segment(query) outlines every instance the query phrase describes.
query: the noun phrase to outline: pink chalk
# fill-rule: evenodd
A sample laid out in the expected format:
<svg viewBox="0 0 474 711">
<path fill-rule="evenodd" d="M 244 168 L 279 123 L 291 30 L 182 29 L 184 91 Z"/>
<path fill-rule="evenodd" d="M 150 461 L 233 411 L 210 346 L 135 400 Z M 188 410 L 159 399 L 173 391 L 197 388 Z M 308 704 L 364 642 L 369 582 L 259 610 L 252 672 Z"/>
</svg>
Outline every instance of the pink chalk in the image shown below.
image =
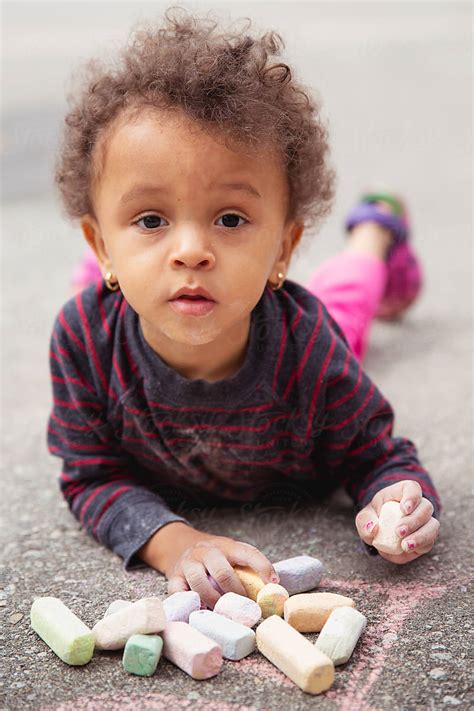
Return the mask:
<svg viewBox="0 0 474 711">
<path fill-rule="evenodd" d="M 163 656 L 195 679 L 206 679 L 217 675 L 223 666 L 223 659 L 220 646 L 196 629 L 184 622 L 168 622 L 162 634 L 164 643 Z"/>
<path fill-rule="evenodd" d="M 249 627 L 253 627 L 260 619 L 262 615 L 260 606 L 254 601 L 249 598 L 237 594 L 233 592 L 228 592 L 221 596 L 214 608 L 214 612 L 220 614 Z"/>
</svg>

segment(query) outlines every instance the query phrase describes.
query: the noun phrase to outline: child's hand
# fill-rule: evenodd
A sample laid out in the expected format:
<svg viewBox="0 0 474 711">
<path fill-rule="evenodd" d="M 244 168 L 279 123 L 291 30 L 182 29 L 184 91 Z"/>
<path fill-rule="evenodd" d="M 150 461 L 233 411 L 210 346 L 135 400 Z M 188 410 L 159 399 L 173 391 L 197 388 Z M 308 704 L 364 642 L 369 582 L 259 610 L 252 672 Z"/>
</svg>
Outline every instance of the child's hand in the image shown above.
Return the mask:
<svg viewBox="0 0 474 711">
<path fill-rule="evenodd" d="M 437 519 L 432 517 L 433 506 L 429 500 L 423 497 L 420 485 L 412 480 L 405 480 L 382 489 L 373 497 L 372 501 L 357 514 L 355 522 L 359 535 L 364 542 L 371 545 L 377 531 L 378 517 L 382 505 L 388 501 L 396 501 L 401 502 L 401 508 L 405 515 L 401 520 L 397 528 L 397 532 L 402 540 L 403 553 L 399 555 L 393 555 L 385 553 L 379 551 L 379 555 L 388 561 L 399 564 L 410 562 L 421 555 L 430 551 L 438 535 L 440 525 Z"/>
<path fill-rule="evenodd" d="M 205 534 L 205 538 L 195 541 L 181 553 L 169 569 L 165 570 L 165 574 L 169 578 L 168 587 L 169 594 L 179 591 L 194 590 L 200 595 L 202 601 L 212 609 L 221 595 L 213 587 L 206 576 L 211 575 L 224 592 L 234 592 L 241 595 L 246 596 L 246 591 L 233 569 L 233 565 L 249 566 L 261 577 L 264 582 L 275 582 L 279 580 L 278 576 L 269 560 L 255 547 L 247 543 L 239 542 L 227 537 Z"/>
</svg>

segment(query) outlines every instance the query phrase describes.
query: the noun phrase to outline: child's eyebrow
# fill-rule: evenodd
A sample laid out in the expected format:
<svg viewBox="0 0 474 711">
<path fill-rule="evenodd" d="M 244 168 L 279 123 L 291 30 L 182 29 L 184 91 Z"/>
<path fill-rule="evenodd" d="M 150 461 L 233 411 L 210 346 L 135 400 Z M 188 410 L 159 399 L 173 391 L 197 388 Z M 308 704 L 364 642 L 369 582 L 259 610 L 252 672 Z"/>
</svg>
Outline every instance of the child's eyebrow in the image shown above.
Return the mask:
<svg viewBox="0 0 474 711">
<path fill-rule="evenodd" d="M 159 192 L 169 192 L 168 189 L 162 186 L 154 185 L 137 185 L 122 195 L 119 200 L 119 205 L 122 206 L 137 198 L 147 194 L 155 194 Z M 250 183 L 242 182 L 228 182 L 217 184 L 213 183 L 211 187 L 223 188 L 247 192 L 250 196 L 261 199 L 262 197 L 258 191 Z"/>
</svg>

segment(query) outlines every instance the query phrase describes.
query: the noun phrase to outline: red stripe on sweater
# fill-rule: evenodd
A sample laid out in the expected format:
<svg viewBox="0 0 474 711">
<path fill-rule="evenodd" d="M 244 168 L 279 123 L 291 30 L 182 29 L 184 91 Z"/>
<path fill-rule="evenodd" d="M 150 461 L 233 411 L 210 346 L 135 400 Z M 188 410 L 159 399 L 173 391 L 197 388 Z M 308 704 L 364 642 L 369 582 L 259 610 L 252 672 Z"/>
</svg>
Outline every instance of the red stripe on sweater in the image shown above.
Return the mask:
<svg viewBox="0 0 474 711">
<path fill-rule="evenodd" d="M 324 362 L 318 377 L 311 399 L 306 431 L 306 437 L 309 438 L 313 427 L 314 415 L 315 410 L 318 398 L 325 375 L 331 362 L 336 345 L 336 339 L 335 334 L 331 331 L 331 342 Z"/>
<path fill-rule="evenodd" d="M 95 524 L 92 530 L 93 535 L 96 535 L 96 531 L 104 514 L 114 501 L 126 491 L 131 489 L 131 486 L 122 486 L 114 492 L 110 496 L 105 503 L 97 516 Z"/>
<path fill-rule="evenodd" d="M 275 371 L 272 382 L 272 389 L 275 393 L 277 387 L 278 375 L 282 361 L 286 343 L 287 337 L 287 322 L 286 313 L 284 310 L 282 313 L 282 327 L 281 332 L 282 334 L 280 342 L 277 360 Z"/>
<path fill-rule="evenodd" d="M 347 393 L 343 396 L 336 400 L 328 404 L 326 409 L 331 410 L 335 409 L 346 402 L 354 397 L 358 393 L 360 386 L 363 374 L 362 368 L 358 368 L 358 375 L 356 383 L 352 390 Z"/>
<path fill-rule="evenodd" d="M 312 351 L 314 342 L 321 329 L 323 311 L 320 302 L 318 302 L 318 315 L 317 320 L 307 344 L 301 360 L 294 369 L 289 379 L 287 386 L 283 395 L 283 399 L 287 399 L 291 390 L 294 381 L 299 380 L 309 356 Z"/>
<path fill-rule="evenodd" d="M 364 400 L 359 408 L 351 414 L 351 415 L 341 422 L 333 425 L 330 425 L 326 428 L 332 431 L 336 431 L 341 429 L 349 423 L 358 417 L 364 410 L 368 408 L 368 404 L 372 398 L 373 395 L 376 391 L 373 381 L 370 386 L 369 390 Z"/>
<path fill-rule="evenodd" d="M 63 436 L 58 432 L 50 425 L 48 427 L 48 432 L 52 434 L 57 437 L 60 441 L 64 442 L 70 449 L 92 451 L 99 451 L 107 448 L 110 444 L 76 444 L 67 438 Z"/>
<path fill-rule="evenodd" d="M 103 286 L 101 280 L 98 280 L 96 286 L 96 296 L 98 304 L 98 307 L 102 322 L 102 326 L 104 330 L 109 338 L 111 337 L 111 330 L 107 318 L 103 302 L 102 296 L 102 292 Z"/>
<path fill-rule="evenodd" d="M 111 479 L 102 485 L 97 487 L 88 497 L 82 504 L 80 508 L 78 516 L 81 523 L 84 523 L 84 519 L 88 509 L 92 501 L 104 490 L 108 487 L 115 485 L 119 481 L 126 480 L 126 476 L 118 476 Z"/>
<path fill-rule="evenodd" d="M 58 315 L 59 322 L 67 333 L 71 340 L 86 354 L 86 348 L 84 343 L 78 338 L 69 325 L 64 314 L 63 308 Z"/>
<path fill-rule="evenodd" d="M 101 383 L 105 393 L 116 401 L 117 397 L 115 394 L 107 381 L 97 354 L 90 330 L 90 325 L 85 314 L 82 301 L 83 292 L 79 292 L 75 298 L 77 308 L 84 331 L 87 343 L 92 359 L 93 365 Z"/>
</svg>

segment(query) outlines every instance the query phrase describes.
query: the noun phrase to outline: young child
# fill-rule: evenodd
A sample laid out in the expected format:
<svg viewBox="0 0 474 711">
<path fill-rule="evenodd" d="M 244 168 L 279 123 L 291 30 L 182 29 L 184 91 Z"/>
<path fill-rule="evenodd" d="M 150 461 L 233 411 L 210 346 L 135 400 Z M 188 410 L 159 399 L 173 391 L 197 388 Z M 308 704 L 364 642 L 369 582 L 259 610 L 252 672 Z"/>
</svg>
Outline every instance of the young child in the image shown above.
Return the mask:
<svg viewBox="0 0 474 711">
<path fill-rule="evenodd" d="M 252 545 L 194 529 L 182 514 L 186 506 L 267 500 L 274 487 L 290 483 L 307 498 L 343 485 L 359 510 L 355 521 L 360 538 L 369 546 L 377 530 L 378 513 L 385 500 L 399 501 L 404 515 L 399 528 L 404 553 L 398 556 L 380 555 L 395 563 L 406 563 L 431 550 L 438 533 L 439 497 L 410 440 L 392 436 L 395 412 L 361 365 L 373 316 L 397 318 L 416 297 L 421 286 L 420 268 L 409 244 L 409 224 L 405 205 L 392 194 L 365 194 L 347 217 L 347 247 L 316 270 L 307 288 L 286 278 L 293 252 L 305 228 L 316 225 L 330 210 L 336 176 L 328 163 L 328 136 L 315 101 L 293 77 L 287 65 L 270 61 L 284 43 L 274 32 L 254 39 L 245 32 L 218 34 L 215 23 L 187 15 L 176 17 L 167 11 L 163 27 L 140 30 L 112 68 L 91 61 L 83 84 L 72 97 L 55 175 L 67 216 L 78 221 L 100 271 L 91 274 L 57 314 L 51 338 L 50 362 L 54 403 L 48 425 L 48 451 L 63 459 L 60 487 L 74 515 L 94 538 L 123 557 L 126 570 L 145 563 L 167 575 L 169 592 L 194 588 L 211 609 L 220 596 L 210 582 L 211 575 L 222 590 L 246 594 L 231 566 L 250 565 L 266 582 L 279 580 L 270 561 Z"/>
</svg>

